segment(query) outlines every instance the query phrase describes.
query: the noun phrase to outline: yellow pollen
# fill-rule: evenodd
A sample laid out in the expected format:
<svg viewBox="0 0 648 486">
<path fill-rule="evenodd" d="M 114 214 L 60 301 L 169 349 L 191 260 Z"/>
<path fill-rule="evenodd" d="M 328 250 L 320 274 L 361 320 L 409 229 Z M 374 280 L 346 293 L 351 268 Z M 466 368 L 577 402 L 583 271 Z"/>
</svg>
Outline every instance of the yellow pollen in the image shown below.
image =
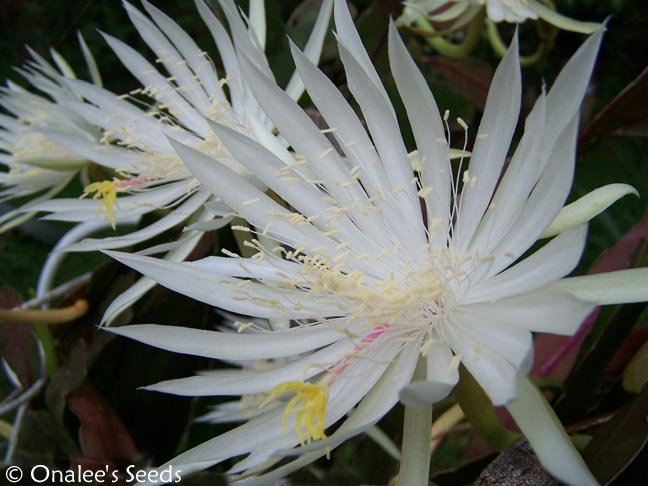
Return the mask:
<svg viewBox="0 0 648 486">
<path fill-rule="evenodd" d="M 92 183 L 85 187 L 84 192 L 80 198 L 84 198 L 93 195 L 92 199 L 102 199 L 103 211 L 106 218 L 110 222 L 113 229 L 116 227 L 116 222 L 115 207 L 117 199 L 117 191 L 118 189 L 114 181 L 104 181 Z"/>
<path fill-rule="evenodd" d="M 270 391 L 262 406 L 285 393 L 295 393 L 294 397 L 288 402 L 284 410 L 282 419 L 284 430 L 291 412 L 295 414 L 295 428 L 296 434 L 302 446 L 309 443 L 313 440 L 325 439 L 324 424 L 328 397 L 327 390 L 324 386 L 298 381 L 287 381 L 276 386 Z"/>
</svg>

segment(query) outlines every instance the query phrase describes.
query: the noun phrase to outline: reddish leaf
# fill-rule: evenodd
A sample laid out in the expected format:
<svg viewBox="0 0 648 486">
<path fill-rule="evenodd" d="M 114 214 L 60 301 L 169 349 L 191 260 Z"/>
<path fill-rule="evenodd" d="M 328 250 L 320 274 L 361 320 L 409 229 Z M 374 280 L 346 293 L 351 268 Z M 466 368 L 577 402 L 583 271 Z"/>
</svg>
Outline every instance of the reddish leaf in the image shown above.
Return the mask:
<svg viewBox="0 0 648 486">
<path fill-rule="evenodd" d="M 105 464 L 123 461 L 132 463 L 138 459 L 139 454 L 127 429 L 109 404 L 96 390 L 91 384 L 85 382 L 68 397 L 68 405 L 71 411 L 77 416 L 81 423 L 79 431 L 79 439 L 83 457 L 76 458 L 76 462 L 91 469 L 96 465 L 106 466 Z"/>
<path fill-rule="evenodd" d="M 594 118 L 581 132 L 579 145 L 583 151 L 603 136 L 625 127 L 634 125 L 645 120 L 648 116 L 648 68 L 645 68 L 634 81 L 629 84 L 600 112 Z"/>
<path fill-rule="evenodd" d="M 0 356 L 5 359 L 23 387 L 28 387 L 38 378 L 39 362 L 38 355 L 39 351 L 32 325 L 8 322 L 0 322 Z M 20 305 L 22 301 L 21 296 L 13 289 L 3 284 L 0 288 L 0 308 L 10 309 Z"/>
</svg>

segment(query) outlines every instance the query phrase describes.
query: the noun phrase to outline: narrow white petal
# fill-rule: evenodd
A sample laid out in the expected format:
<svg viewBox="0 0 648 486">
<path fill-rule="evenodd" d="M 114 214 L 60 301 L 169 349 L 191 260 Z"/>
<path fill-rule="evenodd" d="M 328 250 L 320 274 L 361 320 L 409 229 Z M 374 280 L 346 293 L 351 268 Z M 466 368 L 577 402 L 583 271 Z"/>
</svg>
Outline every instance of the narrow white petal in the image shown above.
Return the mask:
<svg viewBox="0 0 648 486">
<path fill-rule="evenodd" d="M 470 246 L 470 252 L 478 252 L 482 254 L 489 254 L 501 241 L 509 231 L 524 208 L 525 204 L 539 177 L 543 150 L 543 135 L 545 127 L 545 117 L 546 95 L 542 93 L 526 119 L 524 133 L 507 169 L 498 186 L 490 206 L 480 224 Z"/>
<path fill-rule="evenodd" d="M 178 263 L 155 258 L 112 251 L 103 251 L 124 264 L 151 278 L 165 287 L 205 303 L 231 312 L 265 318 L 315 318 L 325 315 L 333 315 L 340 314 L 339 302 L 331 301 L 315 301 L 305 299 L 305 293 L 300 291 L 276 289 L 270 286 L 250 281 L 243 287 L 243 280 L 205 270 L 190 263 Z"/>
<path fill-rule="evenodd" d="M 579 453 L 574 447 L 556 415 L 539 390 L 531 383 L 527 377 L 519 377 L 517 388 L 518 397 L 506 405 L 508 410 L 523 433 L 544 467 L 554 476 L 561 481 L 571 485 L 586 486 L 599 484 L 588 469 Z"/>
<path fill-rule="evenodd" d="M 563 277 L 571 272 L 576 266 L 581 257 L 586 242 L 587 226 L 582 225 L 570 229 L 559 235 L 537 251 L 513 266 L 494 276 L 485 279 L 474 286 L 468 293 L 465 302 L 469 303 L 486 301 L 508 297 L 537 289 Z M 502 254 L 501 259 L 508 258 Z"/>
<path fill-rule="evenodd" d="M 299 226 L 293 224 L 288 221 L 292 213 L 269 197 L 263 192 L 219 162 L 204 154 L 172 140 L 172 144 L 187 167 L 192 173 L 206 188 L 219 197 L 229 206 L 250 223 L 278 239 L 293 246 L 300 244 L 306 244 L 312 247 L 323 247 L 331 249 L 333 245 L 327 240 L 310 224 Z"/>
<path fill-rule="evenodd" d="M 516 383 L 518 370 L 496 351 L 492 350 L 477 339 L 474 335 L 460 327 L 457 321 L 452 321 L 446 328 L 446 338 L 455 353 L 460 355 L 462 362 L 484 390 L 495 406 L 502 405 L 510 401 L 516 394 Z"/>
<path fill-rule="evenodd" d="M 385 194 L 392 194 L 394 199 L 398 204 L 407 228 L 407 234 L 403 242 L 411 247 L 419 248 L 426 240 L 423 228 L 419 199 L 412 181 L 414 175 L 391 104 L 380 95 L 380 90 L 373 84 L 365 71 L 344 44 L 339 41 L 338 45 L 340 56 L 345 67 L 349 87 L 361 109 L 375 145 L 387 178 L 387 186 L 382 188 Z"/>
<path fill-rule="evenodd" d="M 353 342 L 347 339 L 343 339 L 316 352 L 278 368 L 267 371 L 235 370 L 217 370 L 204 376 L 197 376 L 166 381 L 145 387 L 149 390 L 186 396 L 217 396 L 240 395 L 269 392 L 274 386 L 287 381 L 306 380 L 321 372 L 329 366 L 335 364 L 342 356 L 353 348 Z"/>
<path fill-rule="evenodd" d="M 326 36 L 328 33 L 328 29 L 332 12 L 333 0 L 324 0 L 321 7 L 314 26 L 304 49 L 304 54 L 312 63 L 317 64 L 320 58 Z M 298 72 L 295 70 L 285 90 L 290 97 L 295 100 L 299 100 L 304 90 L 304 85 Z"/>
<path fill-rule="evenodd" d="M 226 99 L 223 92 L 215 69 L 210 61 L 201 51 L 194 41 L 176 22 L 163 12 L 146 1 L 142 1 L 143 6 L 156 23 L 169 38 L 181 54 L 183 58 L 187 60 L 189 66 L 199 79 L 208 97 L 225 101 Z"/>
<path fill-rule="evenodd" d="M 337 330 L 326 326 L 300 327 L 284 331 L 245 333 L 234 333 L 204 330 L 164 325 L 143 324 L 109 328 L 110 332 L 156 347 L 174 352 L 216 359 L 227 359 L 246 360 L 267 359 L 291 356 L 316 349 L 346 338 L 344 334 Z"/>
<path fill-rule="evenodd" d="M 262 50 L 265 50 L 266 36 L 266 23 L 265 0 L 250 0 L 249 5 L 249 16 L 250 26 L 256 37 Z"/>
<path fill-rule="evenodd" d="M 532 349 L 533 342 L 531 332 L 521 326 L 514 326 L 499 321 L 487 313 L 483 315 L 478 315 L 474 312 L 468 312 L 459 310 L 455 312 L 453 317 L 464 329 L 478 340 L 480 344 L 499 354 L 516 368 L 520 368 L 527 358 Z"/>
<path fill-rule="evenodd" d="M 521 75 L 519 61 L 517 35 L 511 45 L 496 71 L 491 84 L 484 113 L 472 153 L 469 169 L 470 179 L 475 179 L 475 184 L 464 184 L 462 191 L 457 220 L 457 227 L 454 233 L 454 242 L 460 252 L 466 251 L 491 199 L 505 161 L 516 126 L 519 115 L 521 96 Z"/>
<path fill-rule="evenodd" d="M 501 242 L 492 252 L 496 259 L 491 268 L 491 274 L 498 273 L 525 252 L 540 236 L 555 218 L 559 212 L 568 196 L 572 183 L 574 174 L 576 143 L 578 124 L 578 118 L 574 117 L 555 143 L 549 162 L 544 169 L 541 176 L 518 219 L 506 236 L 501 238 Z M 547 124 L 551 123 L 548 117 Z"/>
<path fill-rule="evenodd" d="M 573 296 L 566 288 L 561 289 L 553 289 L 554 285 L 544 289 L 490 302 L 471 304 L 462 307 L 462 312 L 470 313 L 477 319 L 481 316 L 487 316 L 488 319 L 537 332 L 543 332 L 564 335 L 570 335 L 574 333 L 585 318 L 594 308 L 595 304 Z"/>
<path fill-rule="evenodd" d="M 566 278 L 549 285 L 547 288 L 567 292 L 578 298 L 602 305 L 630 303 L 648 301 L 648 268 L 639 268 L 577 277 Z"/>
<path fill-rule="evenodd" d="M 626 184 L 610 184 L 594 190 L 563 208 L 542 236 L 544 238 L 556 235 L 574 226 L 585 223 L 604 211 L 618 200 L 623 197 L 629 194 L 633 194 L 639 198 L 639 194 L 635 188 Z"/>
<path fill-rule="evenodd" d="M 173 210 L 167 215 L 157 220 L 153 223 L 143 228 L 126 234 L 122 236 L 109 237 L 97 239 L 89 238 L 77 243 L 72 244 L 64 248 L 64 251 L 72 252 L 85 251 L 94 251 L 104 249 L 116 249 L 134 245 L 152 238 L 177 225 L 194 214 L 211 195 L 206 191 L 199 191 L 185 202 Z"/>
<path fill-rule="evenodd" d="M 349 11 L 346 0 L 335 0 L 334 9 L 334 17 L 337 35 L 348 50 L 353 58 L 357 61 L 369 78 L 372 84 L 378 91 L 391 111 L 392 116 L 396 117 L 391 103 L 378 74 L 362 42 Z"/>
<path fill-rule="evenodd" d="M 151 289 L 156 285 L 155 281 L 146 277 L 142 277 L 133 285 L 113 300 L 104 313 L 100 325 L 110 325 L 117 316 L 136 302 Z M 165 259 L 172 261 L 183 261 L 193 250 L 202 236 L 202 232 L 194 232 L 181 240 L 181 245 L 175 248 L 165 255 Z M 198 221 L 203 221 L 212 217 L 212 213 L 205 209 L 198 218 Z"/>
<path fill-rule="evenodd" d="M 401 97 L 405 105 L 423 166 L 422 170 L 423 184 L 433 189 L 431 194 L 426 199 L 426 208 L 428 212 L 428 222 L 438 217 L 443 222 L 438 228 L 439 237 L 445 238 L 450 217 L 450 183 L 451 169 L 448 156 L 448 147 L 441 117 L 437 105 L 424 77 L 416 66 L 399 35 L 393 22 L 389 24 L 389 54 L 391 69 Z M 445 241 L 437 239 L 441 245 Z"/>
</svg>

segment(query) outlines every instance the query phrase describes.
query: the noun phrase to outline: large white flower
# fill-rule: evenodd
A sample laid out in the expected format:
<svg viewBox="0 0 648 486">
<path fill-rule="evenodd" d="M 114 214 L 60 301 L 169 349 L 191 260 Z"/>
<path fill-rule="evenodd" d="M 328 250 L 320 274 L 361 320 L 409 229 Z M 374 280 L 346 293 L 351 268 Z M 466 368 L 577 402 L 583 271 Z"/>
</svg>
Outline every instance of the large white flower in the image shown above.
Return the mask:
<svg viewBox="0 0 648 486">
<path fill-rule="evenodd" d="M 9 114 L 0 114 L 0 165 L 6 166 L 6 172 L 0 172 L 0 202 L 34 195 L 30 202 L 45 201 L 56 196 L 89 162 L 72 149 L 63 147 L 44 135 L 41 131 L 54 127 L 64 133 L 82 136 L 95 134 L 97 129 L 77 115 L 61 105 L 66 101 L 78 99 L 78 95 L 66 84 L 65 79 L 77 77 L 72 69 L 60 54 L 52 50 L 55 67 L 34 51 L 28 49 L 33 59 L 17 70 L 36 92 L 31 92 L 10 80 L 0 90 L 0 104 Z M 35 215 L 34 210 L 24 214 L 19 207 L 0 216 L 0 232 L 6 231 Z M 100 84 L 101 80 L 93 57 L 80 34 L 79 41 L 94 82 Z"/>
<path fill-rule="evenodd" d="M 227 370 L 154 385 L 153 390 L 191 396 L 265 396 L 256 418 L 178 456 L 170 462 L 187 473 L 248 453 L 230 472 L 261 475 L 249 480 L 263 485 L 326 454 L 328 450 L 380 420 L 400 399 L 407 404 L 433 403 L 445 397 L 458 380 L 458 366 L 463 363 L 496 405 L 506 405 L 545 465 L 557 478 L 574 485 L 596 483 L 543 398 L 526 377 L 532 358 L 532 331 L 571 334 L 596 303 L 622 302 L 647 298 L 648 279 L 644 270 L 563 280 L 577 264 L 585 243 L 587 217 L 557 219 L 572 183 L 579 109 L 603 33 L 591 36 L 565 67 L 549 93 L 540 96 L 526 122 L 525 131 L 506 170 L 504 166 L 520 109 L 521 80 L 516 41 L 496 71 L 468 170 L 450 166 L 444 123 L 429 88 L 392 25 L 389 30 L 389 55 L 392 71 L 416 140 L 421 171 L 413 173 L 391 103 L 353 25 L 344 0 L 336 0 L 335 12 L 338 43 L 349 87 L 364 116 L 368 130 L 329 79 L 292 45 L 295 63 L 308 92 L 341 147 L 342 154 L 279 87 L 240 52 L 242 70 L 261 107 L 298 155 L 289 167 L 253 139 L 216 122 L 210 125 L 232 156 L 284 200 L 282 205 L 214 158 L 175 141 L 174 146 L 193 175 L 265 236 L 278 242 L 273 250 L 252 238 L 248 244 L 259 251 L 253 258 L 209 257 L 193 263 L 172 263 L 148 257 L 110 252 L 115 258 L 171 289 L 229 311 L 258 318 L 291 319 L 291 329 L 270 331 L 254 324 L 240 324 L 240 334 L 169 326 L 135 325 L 113 329 L 115 333 L 172 351 L 223 360 L 260 360 L 300 357 L 272 370 Z M 563 231 L 529 256 L 522 256 L 545 233 L 554 233 Z M 425 378 L 411 383 L 418 359 L 425 361 Z M 288 454 L 300 456 L 270 472 L 266 471 Z M 615 280 L 616 294 L 605 294 L 606 277 Z M 328 438 L 325 430 L 349 415 Z"/>
<path fill-rule="evenodd" d="M 273 125 L 254 98 L 241 71 L 233 46 L 245 53 L 267 77 L 274 79 L 263 51 L 265 39 L 265 16 L 263 0 L 252 0 L 249 29 L 232 0 L 220 0 L 230 28 L 230 34 L 202 0 L 196 0 L 197 9 L 213 37 L 226 72 L 220 76 L 210 58 L 175 21 L 146 1 L 141 2 L 150 18 L 125 1 L 126 12 L 141 36 L 151 48 L 164 72 L 126 44 L 104 33 L 105 39 L 127 69 L 138 79 L 143 87 L 123 96 L 78 80 L 65 80 L 82 99 L 60 102 L 63 107 L 89 123 L 102 129 L 93 140 L 51 128 L 44 133 L 52 140 L 113 171 L 116 175 L 106 180 L 93 182 L 86 187 L 85 200 L 61 199 L 30 205 L 30 210 L 52 212 L 45 218 L 86 224 L 90 230 L 80 235 L 101 229 L 95 222 L 104 217 L 115 227 L 119 220 L 128 220 L 156 210 L 172 209 L 147 226 L 120 236 L 89 238 L 66 246 L 65 251 L 87 251 L 128 247 L 148 240 L 187 220 L 194 225 L 178 241 L 148 250 L 152 252 L 170 251 L 166 256 L 173 260 L 183 260 L 195 245 L 202 229 L 215 229 L 228 223 L 230 210 L 222 204 L 193 177 L 168 141 L 168 136 L 224 162 L 235 172 L 254 180 L 255 176 L 234 160 L 210 128 L 208 121 L 216 122 L 253 138 L 284 161 L 292 160 L 284 138 L 273 134 Z M 319 59 L 332 8 L 332 0 L 325 0 L 306 47 L 309 58 L 315 62 Z M 154 284 L 148 281 L 139 283 L 112 303 L 104 318 L 108 321 Z M 295 74 L 286 87 L 286 92 L 295 100 L 304 92 L 302 81 Z M 212 222 L 213 216 L 225 216 Z"/>
</svg>

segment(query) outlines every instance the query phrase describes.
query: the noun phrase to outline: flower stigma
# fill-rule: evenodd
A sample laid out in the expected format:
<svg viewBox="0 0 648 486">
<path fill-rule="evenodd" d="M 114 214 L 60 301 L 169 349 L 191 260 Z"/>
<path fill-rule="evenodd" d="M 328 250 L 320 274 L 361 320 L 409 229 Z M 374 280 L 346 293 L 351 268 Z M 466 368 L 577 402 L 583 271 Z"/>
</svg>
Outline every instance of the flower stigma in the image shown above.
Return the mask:
<svg viewBox="0 0 648 486">
<path fill-rule="evenodd" d="M 284 430 L 291 412 L 295 414 L 295 432 L 302 446 L 309 443 L 313 440 L 318 440 L 326 438 L 324 430 L 324 422 L 328 397 L 327 387 L 321 385 L 298 381 L 287 381 L 276 386 L 271 390 L 262 405 L 265 405 L 275 398 L 285 393 L 296 393 L 285 407 L 282 418 Z"/>
<path fill-rule="evenodd" d="M 86 186 L 82 195 L 81 198 L 89 197 L 91 194 L 93 199 L 101 199 L 103 208 L 103 212 L 106 218 L 110 222 L 113 229 L 116 229 L 116 220 L 115 207 L 117 199 L 117 192 L 118 188 L 116 182 L 107 180 L 105 181 L 95 182 Z"/>
</svg>

